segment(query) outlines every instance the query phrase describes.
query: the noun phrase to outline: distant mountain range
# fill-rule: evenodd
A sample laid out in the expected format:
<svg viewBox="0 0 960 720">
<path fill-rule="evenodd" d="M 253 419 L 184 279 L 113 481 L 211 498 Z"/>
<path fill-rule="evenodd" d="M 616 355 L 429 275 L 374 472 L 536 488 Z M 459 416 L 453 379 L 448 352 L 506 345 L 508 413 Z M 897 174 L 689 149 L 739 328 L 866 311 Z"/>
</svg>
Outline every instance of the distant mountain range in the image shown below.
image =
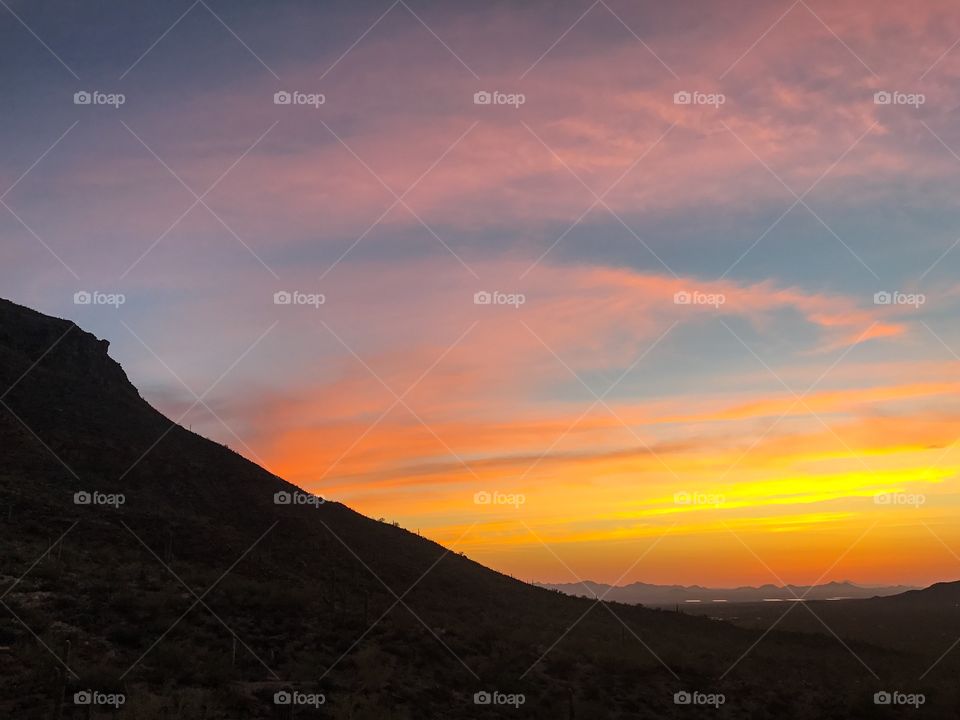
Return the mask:
<svg viewBox="0 0 960 720">
<path fill-rule="evenodd" d="M 616 586 L 588 581 L 580 583 L 555 584 L 547 583 L 534 583 L 540 587 L 555 590 L 568 595 L 583 597 L 596 597 L 615 602 L 660 606 L 669 606 L 686 603 L 743 602 L 778 601 L 794 600 L 798 597 L 810 600 L 861 599 L 896 595 L 917 589 L 911 586 L 861 586 L 848 581 L 827 583 L 813 586 L 790 585 L 780 586 L 769 584 L 757 587 L 745 586 L 733 588 L 711 588 L 699 586 L 659 585 L 638 582 L 621 586 Z"/>
</svg>

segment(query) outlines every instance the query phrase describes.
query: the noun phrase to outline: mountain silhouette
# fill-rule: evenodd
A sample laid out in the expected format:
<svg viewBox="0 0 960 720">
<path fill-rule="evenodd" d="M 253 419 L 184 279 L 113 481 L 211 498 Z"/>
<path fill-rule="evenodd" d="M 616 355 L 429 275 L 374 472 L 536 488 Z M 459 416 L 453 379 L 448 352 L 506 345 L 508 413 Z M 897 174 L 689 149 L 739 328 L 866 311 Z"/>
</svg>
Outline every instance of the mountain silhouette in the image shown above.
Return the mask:
<svg viewBox="0 0 960 720">
<path fill-rule="evenodd" d="M 686 697 L 723 695 L 722 718 L 874 718 L 873 693 L 909 682 L 900 653 L 867 641 L 838 642 L 835 637 L 744 628 L 702 617 L 569 596 L 514 580 L 405 529 L 364 517 L 336 501 L 322 502 L 221 445 L 186 430 L 151 407 L 108 354 L 109 344 L 69 323 L 0 299 L 0 485 L 3 573 L 0 595 L 0 716 L 15 718 L 86 718 L 110 711 L 129 718 L 511 718 L 692 718 L 715 709 L 683 705 Z M 945 707 L 956 700 L 955 692 L 938 696 Z M 923 710 L 934 718 L 939 708 L 933 701 Z M 114 698 L 116 709 L 93 707 Z"/>
<path fill-rule="evenodd" d="M 798 598 L 809 600 L 866 598 L 895 595 L 916 589 L 908 586 L 881 586 L 873 587 L 861 586 L 849 581 L 823 583 L 815 586 L 788 585 L 780 586 L 769 584 L 756 587 L 746 586 L 731 588 L 713 588 L 697 586 L 659 585 L 638 582 L 617 586 L 589 581 L 578 583 L 535 583 L 540 587 L 557 590 L 569 595 L 588 597 L 601 597 L 607 600 L 631 604 L 658 605 L 670 606 L 678 603 L 753 602 L 773 600 L 792 600 Z"/>
</svg>

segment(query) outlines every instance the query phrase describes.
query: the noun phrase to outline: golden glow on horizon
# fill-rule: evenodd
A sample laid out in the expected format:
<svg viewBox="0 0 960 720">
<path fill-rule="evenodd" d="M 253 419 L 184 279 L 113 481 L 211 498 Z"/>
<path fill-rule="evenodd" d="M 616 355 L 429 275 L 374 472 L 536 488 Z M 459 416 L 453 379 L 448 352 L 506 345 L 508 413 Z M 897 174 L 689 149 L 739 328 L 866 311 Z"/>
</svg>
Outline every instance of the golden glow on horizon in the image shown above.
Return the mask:
<svg viewBox="0 0 960 720">
<path fill-rule="evenodd" d="M 519 422 L 515 435 L 481 423 L 436 423 L 435 432 L 459 451 L 471 470 L 445 456 L 437 438 L 403 420 L 383 424 L 379 440 L 358 444 L 356 459 L 342 459 L 344 472 L 331 483 L 335 497 L 372 516 L 383 516 L 498 569 L 532 580 L 572 582 L 566 563 L 582 577 L 611 583 L 654 541 L 652 553 L 620 581 L 631 581 L 729 584 L 775 582 L 771 569 L 788 582 L 812 582 L 837 563 L 826 580 L 849 577 L 862 582 L 923 582 L 924 574 L 949 577 L 960 573 L 960 562 L 945 551 L 941 539 L 960 551 L 960 533 L 943 524 L 960 496 L 960 459 L 952 451 L 960 420 L 946 415 L 893 419 L 869 414 L 858 417 L 830 415 L 830 425 L 812 415 L 780 432 L 749 431 L 742 437 L 731 429 L 752 425 L 772 412 L 764 402 L 742 404 L 757 414 L 719 413 L 724 432 L 707 439 L 646 442 L 656 454 L 630 440 L 633 431 L 600 412 L 583 419 L 583 433 L 571 433 L 547 455 L 522 445 L 549 447 L 573 420 Z M 869 388 L 825 393 L 810 403 L 824 412 L 847 405 L 853 395 L 861 402 L 917 401 L 918 397 L 945 397 L 958 388 L 955 383 L 912 383 L 879 387 L 874 397 Z M 477 490 L 523 496 L 522 504 L 476 505 L 473 499 Z M 307 473 L 319 458 L 310 452 L 283 459 L 294 475 Z M 638 407 L 616 407 L 623 418 L 647 418 Z M 843 553 L 863 533 L 860 550 Z M 881 551 L 890 561 L 880 563 L 874 555 Z M 674 415 L 664 427 L 679 428 Z M 784 414 L 787 407 L 777 402 L 775 411 Z M 936 537 L 923 527 L 938 528 Z"/>
<path fill-rule="evenodd" d="M 524 289 L 537 299 L 518 312 L 495 309 L 475 316 L 461 285 L 452 283 L 419 300 L 415 332 L 359 351 L 364 363 L 351 354 L 292 395 L 265 397 L 253 426 L 256 446 L 274 472 L 370 516 L 387 518 L 499 569 L 530 579 L 546 579 L 556 567 L 555 552 L 583 577 L 610 582 L 629 569 L 625 581 L 742 583 L 758 562 L 730 532 L 734 531 L 789 582 L 811 581 L 827 569 L 863 582 L 921 582 L 954 577 L 960 570 L 926 525 L 950 545 L 953 531 L 943 523 L 958 507 L 960 459 L 953 449 L 960 434 L 957 363 L 935 339 L 905 322 L 902 309 L 869 304 L 862 298 L 759 283 L 713 282 L 603 266 L 541 264 Z M 726 302 L 719 308 L 677 306 L 673 294 L 696 283 L 704 292 L 725 294 Z M 484 278 L 514 280 L 528 265 L 502 261 L 476 266 Z M 384 292 L 424 271 L 420 265 L 382 268 Z M 583 385 L 599 393 L 639 358 L 639 364 L 600 405 Z M 475 504 L 477 492 L 523 497 L 517 504 Z M 399 405 L 383 385 L 400 392 L 433 366 L 427 377 Z M 880 492 L 922 497 L 924 502 L 874 502 Z M 630 569 L 639 549 L 665 535 L 640 566 Z M 904 360 L 904 351 L 916 348 L 923 360 Z M 358 325 L 384 321 L 381 316 L 358 318 Z M 859 550 L 843 553 L 866 531 Z M 461 344 L 449 346 L 466 328 L 472 328 Z M 340 328 L 348 345 L 354 342 L 349 328 Z M 905 547 L 924 557 L 914 564 Z M 694 501 L 676 503 L 678 492 Z"/>
</svg>

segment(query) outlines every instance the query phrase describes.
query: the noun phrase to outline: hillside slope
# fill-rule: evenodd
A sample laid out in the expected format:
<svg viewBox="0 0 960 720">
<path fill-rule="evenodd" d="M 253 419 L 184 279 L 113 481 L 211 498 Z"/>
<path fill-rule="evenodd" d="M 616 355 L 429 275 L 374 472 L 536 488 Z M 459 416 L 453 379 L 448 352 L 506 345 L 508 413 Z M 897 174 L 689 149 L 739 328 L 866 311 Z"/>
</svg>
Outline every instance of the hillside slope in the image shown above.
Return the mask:
<svg viewBox="0 0 960 720">
<path fill-rule="evenodd" d="M 829 636 L 833 632 L 848 640 L 867 642 L 907 654 L 901 660 L 902 669 L 917 678 L 923 677 L 930 683 L 948 682 L 960 672 L 960 582 L 942 582 L 921 590 L 913 590 L 892 596 L 850 600 L 840 602 L 812 601 L 805 603 L 812 612 L 791 608 L 787 614 L 780 603 L 746 603 L 697 608 L 696 612 L 707 612 L 746 628 L 765 629 L 775 624 L 778 629 Z"/>
</svg>

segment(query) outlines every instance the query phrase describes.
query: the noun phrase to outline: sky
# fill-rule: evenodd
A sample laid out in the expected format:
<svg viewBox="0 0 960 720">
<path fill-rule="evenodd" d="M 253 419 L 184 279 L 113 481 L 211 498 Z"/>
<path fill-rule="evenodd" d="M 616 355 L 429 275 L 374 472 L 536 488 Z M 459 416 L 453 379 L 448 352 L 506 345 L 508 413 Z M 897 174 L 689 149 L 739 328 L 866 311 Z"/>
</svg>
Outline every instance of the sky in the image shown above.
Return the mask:
<svg viewBox="0 0 960 720">
<path fill-rule="evenodd" d="M 592 2 L 191 2 L 2 0 L 0 15 L 0 296 L 74 322 L 112 343 L 110 351 L 147 400 L 170 417 L 317 494 L 410 529 L 505 573 L 532 581 L 732 585 L 839 580 L 922 585 L 960 577 L 960 377 L 958 192 L 960 188 L 960 14 L 949 2 Z"/>
</svg>

